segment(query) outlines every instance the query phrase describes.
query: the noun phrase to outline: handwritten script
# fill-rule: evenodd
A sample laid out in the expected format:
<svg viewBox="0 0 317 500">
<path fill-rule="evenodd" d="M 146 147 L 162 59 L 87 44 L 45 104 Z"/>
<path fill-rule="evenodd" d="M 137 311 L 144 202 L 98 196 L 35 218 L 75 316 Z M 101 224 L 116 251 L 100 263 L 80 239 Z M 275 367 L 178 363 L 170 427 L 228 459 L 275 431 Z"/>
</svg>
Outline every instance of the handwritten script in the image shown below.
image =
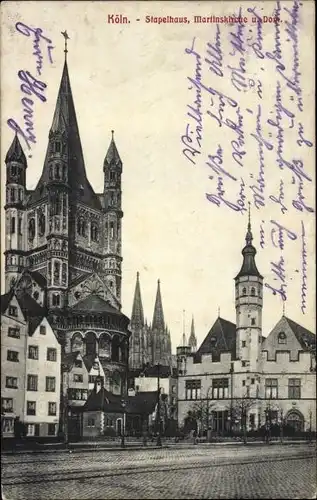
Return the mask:
<svg viewBox="0 0 317 500">
<path fill-rule="evenodd" d="M 206 186 L 205 196 L 210 206 L 236 216 L 245 214 L 249 200 L 257 217 L 262 220 L 253 231 L 259 230 L 258 240 L 262 249 L 268 249 L 271 256 L 265 286 L 275 296 L 286 302 L 290 286 L 296 286 L 301 311 L 304 315 L 307 307 L 307 268 L 307 228 L 315 214 L 313 191 L 313 139 L 307 111 L 312 104 L 305 96 L 301 64 L 301 44 L 303 40 L 303 17 L 305 13 L 305 3 L 295 0 L 286 2 L 278 1 L 267 3 L 274 8 L 270 15 L 271 23 L 263 23 L 263 8 L 251 6 L 248 1 L 234 15 L 241 21 L 233 24 L 210 24 L 207 42 L 196 37 L 189 41 L 184 51 L 187 71 L 188 100 L 184 129 L 180 136 L 180 148 L 185 161 L 190 165 L 206 169 Z M 290 253 L 299 253 L 298 265 L 288 263 Z"/>
<path fill-rule="evenodd" d="M 35 70 L 36 76 L 33 76 L 32 72 L 25 70 L 19 70 L 17 74 L 19 79 L 20 89 L 23 95 L 21 102 L 23 118 L 23 124 L 19 125 L 15 119 L 9 118 L 7 121 L 8 126 L 24 140 L 28 148 L 31 149 L 31 145 L 36 143 L 36 137 L 34 125 L 34 119 L 35 105 L 36 101 L 46 102 L 45 92 L 47 85 L 37 77 L 41 77 L 46 56 L 50 64 L 53 63 L 52 56 L 52 51 L 54 48 L 50 39 L 44 35 L 42 29 L 30 27 L 19 21 L 15 26 L 17 32 L 31 40 L 33 50 L 32 54 L 35 58 Z"/>
</svg>

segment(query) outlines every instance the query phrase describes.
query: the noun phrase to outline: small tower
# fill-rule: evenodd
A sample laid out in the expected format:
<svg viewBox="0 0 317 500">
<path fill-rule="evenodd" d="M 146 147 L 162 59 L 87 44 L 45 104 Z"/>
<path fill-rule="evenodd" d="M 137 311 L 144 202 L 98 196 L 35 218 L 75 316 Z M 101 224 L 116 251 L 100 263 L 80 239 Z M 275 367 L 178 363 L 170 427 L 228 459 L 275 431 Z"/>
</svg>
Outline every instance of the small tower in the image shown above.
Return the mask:
<svg viewBox="0 0 317 500">
<path fill-rule="evenodd" d="M 6 221 L 5 258 L 5 282 L 7 291 L 12 287 L 25 264 L 24 259 L 25 243 L 24 239 L 25 213 L 26 173 L 27 163 L 26 158 L 17 135 L 15 136 L 5 158 L 6 168 L 6 203 L 5 207 Z"/>
<path fill-rule="evenodd" d="M 196 352 L 197 348 L 197 339 L 195 334 L 194 317 L 192 317 L 191 328 L 191 330 L 189 340 L 189 345 L 191 348 L 191 352 L 194 353 Z"/>
<path fill-rule="evenodd" d="M 262 330 L 263 285 L 263 278 L 257 269 L 255 261 L 256 249 L 252 244 L 253 236 L 251 231 L 250 210 L 249 205 L 249 216 L 248 227 L 246 235 L 246 244 L 242 251 L 243 259 L 241 270 L 235 278 L 235 295 L 236 317 L 236 330 L 237 334 L 236 343 L 236 357 L 246 364 L 245 365 L 249 371 L 257 371 L 260 358 Z"/>
<path fill-rule="evenodd" d="M 107 281 L 110 289 L 115 295 L 120 302 L 121 300 L 121 263 L 122 259 L 121 254 L 121 220 L 123 216 L 121 201 L 122 197 L 121 184 L 122 166 L 122 162 L 118 152 L 114 138 L 114 132 L 112 129 L 112 138 L 103 164 L 104 178 L 104 214 L 105 253 L 113 255 L 113 259 L 107 259 L 105 263 L 105 267 L 107 275 Z"/>
<path fill-rule="evenodd" d="M 178 375 L 184 375 L 186 374 L 187 364 L 187 358 L 190 356 L 191 352 L 191 347 L 187 344 L 186 340 L 185 327 L 185 312 L 183 309 L 183 326 L 182 341 L 182 345 L 178 346 L 176 349 L 177 367 Z"/>
<path fill-rule="evenodd" d="M 145 330 L 144 315 L 141 294 L 139 276 L 139 272 L 137 272 L 137 276 L 134 297 L 131 318 L 130 327 L 132 334 L 130 338 L 130 346 L 129 355 L 130 353 L 129 366 L 132 368 L 142 368 L 144 361 L 145 339 Z"/>
</svg>

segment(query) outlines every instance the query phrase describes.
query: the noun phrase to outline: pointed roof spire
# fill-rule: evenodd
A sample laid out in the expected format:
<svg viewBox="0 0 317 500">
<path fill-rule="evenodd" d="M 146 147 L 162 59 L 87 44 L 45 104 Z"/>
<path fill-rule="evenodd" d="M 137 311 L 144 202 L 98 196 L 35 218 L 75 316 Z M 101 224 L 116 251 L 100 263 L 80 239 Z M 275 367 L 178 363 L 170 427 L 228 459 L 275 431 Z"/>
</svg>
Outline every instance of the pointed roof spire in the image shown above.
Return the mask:
<svg viewBox="0 0 317 500">
<path fill-rule="evenodd" d="M 240 271 L 235 278 L 236 279 L 242 276 L 255 276 L 263 278 L 259 272 L 256 265 L 255 260 L 256 250 L 254 246 L 252 245 L 253 237 L 251 229 L 250 201 L 249 203 L 248 218 L 248 223 L 246 236 L 245 240 L 246 244 L 242 251 L 243 259 L 243 263 Z"/>
<path fill-rule="evenodd" d="M 197 339 L 195 334 L 194 317 L 195 316 L 192 316 L 191 331 L 188 343 L 191 348 L 192 352 L 196 351 L 197 347 Z"/>
<path fill-rule="evenodd" d="M 285 302 L 287 301 L 283 300 L 282 303 L 282 309 L 283 307 L 282 312 L 282 316 L 285 317 Z"/>
<path fill-rule="evenodd" d="M 114 138 L 114 130 L 111 130 L 112 137 L 104 162 L 104 169 L 111 165 L 112 164 L 116 166 L 122 167 L 122 162 L 117 149 Z"/>
<path fill-rule="evenodd" d="M 186 346 L 186 342 L 185 325 L 185 310 L 183 310 L 183 328 L 182 341 L 182 345 L 185 346 Z"/>
<path fill-rule="evenodd" d="M 157 285 L 157 291 L 154 310 L 152 325 L 152 329 L 155 330 L 155 329 L 164 331 L 165 326 L 163 309 L 162 302 L 160 286 L 160 280 L 158 280 Z"/>
<path fill-rule="evenodd" d="M 135 290 L 133 303 L 131 319 L 131 324 L 143 327 L 144 325 L 144 315 L 141 294 L 139 276 L 139 272 L 137 272 L 137 276 Z"/>
<path fill-rule="evenodd" d="M 27 167 L 27 161 L 21 145 L 19 139 L 17 135 L 17 133 L 15 133 L 15 135 L 10 147 L 7 153 L 5 158 L 5 162 L 6 164 L 12 161 L 14 161 L 22 164 Z"/>
<path fill-rule="evenodd" d="M 80 202 L 100 211 L 102 207 L 99 199 L 94 192 L 87 178 L 79 131 L 68 71 L 67 61 L 65 61 L 61 80 L 54 114 L 52 124 L 49 135 L 49 143 L 46 154 L 43 171 L 37 186 L 29 198 L 29 203 L 36 201 L 42 197 L 42 188 L 50 182 L 49 168 L 52 155 L 51 143 L 56 141 L 63 143 L 62 153 L 60 155 L 61 159 L 67 163 L 68 171 L 68 183 L 72 197 L 80 200 Z"/>
</svg>

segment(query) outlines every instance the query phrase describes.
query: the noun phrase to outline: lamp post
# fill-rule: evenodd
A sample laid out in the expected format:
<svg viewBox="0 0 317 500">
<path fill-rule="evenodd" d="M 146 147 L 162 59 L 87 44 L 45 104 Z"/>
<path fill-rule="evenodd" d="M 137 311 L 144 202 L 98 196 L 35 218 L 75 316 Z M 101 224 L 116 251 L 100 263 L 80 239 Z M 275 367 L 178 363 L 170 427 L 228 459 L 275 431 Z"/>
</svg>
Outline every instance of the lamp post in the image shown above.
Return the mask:
<svg viewBox="0 0 317 500">
<path fill-rule="evenodd" d="M 157 446 L 160 447 L 162 446 L 161 439 L 161 425 L 160 406 L 160 365 L 158 362 L 157 366 L 158 370 L 158 375 L 157 394 L 157 419 L 158 429 L 157 442 Z"/>
<path fill-rule="evenodd" d="M 121 405 L 123 409 L 123 420 L 121 440 L 121 448 L 124 448 L 125 446 L 125 439 L 126 415 L 125 409 L 126 407 L 126 403 L 123 399 L 121 402 Z"/>
</svg>

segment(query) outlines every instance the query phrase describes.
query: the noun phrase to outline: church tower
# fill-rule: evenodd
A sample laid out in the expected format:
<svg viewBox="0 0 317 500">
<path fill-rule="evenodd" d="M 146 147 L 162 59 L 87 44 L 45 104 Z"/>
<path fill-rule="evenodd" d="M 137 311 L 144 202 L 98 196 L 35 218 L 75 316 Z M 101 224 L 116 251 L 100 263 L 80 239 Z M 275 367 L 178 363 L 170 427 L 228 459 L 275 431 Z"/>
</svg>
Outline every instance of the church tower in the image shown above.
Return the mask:
<svg viewBox="0 0 317 500">
<path fill-rule="evenodd" d="M 242 251 L 243 259 L 241 270 L 235 278 L 235 296 L 236 318 L 236 330 L 237 334 L 236 341 L 236 356 L 247 366 L 249 371 L 257 371 L 260 358 L 261 348 L 262 326 L 263 288 L 263 278 L 257 268 L 255 261 L 256 249 L 252 244 L 253 236 L 251 231 L 250 208 L 249 209 L 249 218 L 246 236 L 246 244 Z"/>
<path fill-rule="evenodd" d="M 22 271 L 24 264 L 24 233 L 23 229 L 25 218 L 26 173 L 27 163 L 25 155 L 23 151 L 17 135 L 16 134 L 5 158 L 6 168 L 6 195 L 5 214 L 6 218 L 5 227 L 6 234 L 5 247 L 5 276 L 6 292 L 10 289 L 16 281 L 20 272 Z"/>
<path fill-rule="evenodd" d="M 145 328 L 143 307 L 141 295 L 139 276 L 139 271 L 137 277 L 134 296 L 131 319 L 130 325 L 130 329 L 132 333 L 130 340 L 129 360 L 129 364 L 130 368 L 141 368 L 144 362 L 145 338 Z"/>
<path fill-rule="evenodd" d="M 191 348 L 191 352 L 194 353 L 196 352 L 197 348 L 197 339 L 195 333 L 194 317 L 192 317 L 191 328 L 189 339 L 188 343 Z"/>
<path fill-rule="evenodd" d="M 106 259 L 105 264 L 105 268 L 107 271 L 107 276 L 106 280 L 110 288 L 119 301 L 121 301 L 121 264 L 122 260 L 121 253 L 121 220 L 123 216 L 121 201 L 122 196 L 121 187 L 122 162 L 117 149 L 114 138 L 114 131 L 112 130 L 112 137 L 104 162 L 103 168 L 104 174 L 104 208 L 105 216 L 104 221 L 105 243 L 107 254 L 111 255 L 111 259 Z"/>
<path fill-rule="evenodd" d="M 158 280 L 157 285 L 157 289 L 152 325 L 152 359 L 153 364 L 159 363 L 163 363 L 165 360 L 166 341 L 164 316 L 162 302 L 160 284 L 160 280 Z"/>
</svg>

